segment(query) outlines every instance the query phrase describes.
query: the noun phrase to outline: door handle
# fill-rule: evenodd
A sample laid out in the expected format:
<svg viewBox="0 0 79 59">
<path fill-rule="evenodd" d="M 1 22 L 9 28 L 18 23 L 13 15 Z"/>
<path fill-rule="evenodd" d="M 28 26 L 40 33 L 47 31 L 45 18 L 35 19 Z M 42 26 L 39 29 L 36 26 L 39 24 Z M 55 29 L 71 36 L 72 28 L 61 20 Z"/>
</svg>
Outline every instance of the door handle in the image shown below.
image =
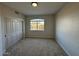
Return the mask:
<svg viewBox="0 0 79 59">
<path fill-rule="evenodd" d="M 6 38 L 6 35 L 5 36 Z"/>
</svg>

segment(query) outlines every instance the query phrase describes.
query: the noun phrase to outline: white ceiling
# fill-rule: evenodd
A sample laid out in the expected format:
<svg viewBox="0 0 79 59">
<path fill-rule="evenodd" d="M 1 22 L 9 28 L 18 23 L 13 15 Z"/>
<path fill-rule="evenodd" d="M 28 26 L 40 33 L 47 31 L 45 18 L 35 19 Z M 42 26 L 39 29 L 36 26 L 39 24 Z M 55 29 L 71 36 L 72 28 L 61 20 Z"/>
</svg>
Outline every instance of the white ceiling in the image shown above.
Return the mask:
<svg viewBox="0 0 79 59">
<path fill-rule="evenodd" d="M 39 6 L 36 8 L 35 8 L 31 6 L 31 2 L 3 2 L 3 4 L 4 4 L 12 8 L 13 8 L 18 11 L 26 15 L 40 15 L 49 14 L 53 14 L 57 12 L 65 3 L 63 2 L 38 2 Z"/>
</svg>

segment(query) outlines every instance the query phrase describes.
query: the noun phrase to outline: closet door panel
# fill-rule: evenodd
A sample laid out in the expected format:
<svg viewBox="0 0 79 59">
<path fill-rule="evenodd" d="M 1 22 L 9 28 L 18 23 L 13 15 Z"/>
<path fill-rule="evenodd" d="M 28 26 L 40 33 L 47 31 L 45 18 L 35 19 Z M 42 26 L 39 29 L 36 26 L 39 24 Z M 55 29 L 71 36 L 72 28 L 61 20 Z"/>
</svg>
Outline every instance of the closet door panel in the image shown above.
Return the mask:
<svg viewBox="0 0 79 59">
<path fill-rule="evenodd" d="M 3 16 L 1 19 L 1 24 L 2 28 L 1 26 L 2 32 L 2 44 L 3 50 L 5 53 L 6 47 L 6 36 L 5 38 L 6 34 L 6 20 Z"/>
<path fill-rule="evenodd" d="M 13 45 L 17 42 L 18 42 L 18 40 L 22 39 L 22 21 L 18 20 L 20 19 L 14 18 L 7 18 L 7 27 L 6 25 L 7 31 L 6 30 L 7 36 L 8 45 L 7 43 L 8 48 Z"/>
<path fill-rule="evenodd" d="M 1 26 L 2 28 L 1 23 L 1 16 L 0 18 L 0 56 L 1 56 L 3 52 L 2 49 L 2 31 Z"/>
<path fill-rule="evenodd" d="M 18 33 L 19 39 L 22 39 L 22 21 L 19 21 L 18 29 Z"/>
<path fill-rule="evenodd" d="M 13 22 L 11 18 L 7 18 L 7 37 L 8 43 L 8 47 L 12 46 L 14 37 L 13 36 Z"/>
<path fill-rule="evenodd" d="M 16 18 L 17 19 L 7 19 L 7 33 L 8 43 L 8 47 L 12 46 L 13 45 L 17 42 L 18 42 L 18 39 L 19 41 L 22 37 L 22 21 L 20 21 Z"/>
</svg>

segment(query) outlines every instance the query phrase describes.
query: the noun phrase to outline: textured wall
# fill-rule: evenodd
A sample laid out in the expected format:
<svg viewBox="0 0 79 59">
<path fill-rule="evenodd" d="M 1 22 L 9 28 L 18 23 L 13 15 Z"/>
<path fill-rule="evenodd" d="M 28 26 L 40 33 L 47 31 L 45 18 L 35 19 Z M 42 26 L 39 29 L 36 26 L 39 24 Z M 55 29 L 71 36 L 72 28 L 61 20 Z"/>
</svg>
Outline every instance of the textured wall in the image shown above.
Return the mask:
<svg viewBox="0 0 79 59">
<path fill-rule="evenodd" d="M 54 19 L 53 15 L 40 15 L 38 16 L 27 16 L 26 23 L 26 37 L 33 37 L 46 38 L 54 38 Z M 30 31 L 30 23 L 28 22 L 32 19 L 45 19 L 45 31 Z"/>
<path fill-rule="evenodd" d="M 56 16 L 56 36 L 57 40 L 59 43 L 64 49 L 68 54 L 69 55 L 79 55 L 79 3 L 69 3 L 65 6 L 64 7 Z"/>
</svg>

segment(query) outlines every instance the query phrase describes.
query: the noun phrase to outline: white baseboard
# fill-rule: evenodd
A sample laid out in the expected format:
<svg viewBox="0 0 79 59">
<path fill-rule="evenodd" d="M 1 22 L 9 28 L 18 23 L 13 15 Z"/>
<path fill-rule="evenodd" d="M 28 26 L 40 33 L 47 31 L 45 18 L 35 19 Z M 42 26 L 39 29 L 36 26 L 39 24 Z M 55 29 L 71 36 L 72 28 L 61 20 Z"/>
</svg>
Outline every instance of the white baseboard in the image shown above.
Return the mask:
<svg viewBox="0 0 79 59">
<path fill-rule="evenodd" d="M 62 47 L 60 48 L 64 48 L 63 49 L 66 53 L 68 56 L 72 56 L 71 55 L 64 46 L 64 45 L 57 40 L 56 39 L 57 43 Z"/>
<path fill-rule="evenodd" d="M 27 38 L 35 38 L 46 39 L 56 39 L 52 37 L 24 37 Z"/>
<path fill-rule="evenodd" d="M 6 50 L 5 48 L 2 53 L 2 55 L 5 54 Z"/>
</svg>

